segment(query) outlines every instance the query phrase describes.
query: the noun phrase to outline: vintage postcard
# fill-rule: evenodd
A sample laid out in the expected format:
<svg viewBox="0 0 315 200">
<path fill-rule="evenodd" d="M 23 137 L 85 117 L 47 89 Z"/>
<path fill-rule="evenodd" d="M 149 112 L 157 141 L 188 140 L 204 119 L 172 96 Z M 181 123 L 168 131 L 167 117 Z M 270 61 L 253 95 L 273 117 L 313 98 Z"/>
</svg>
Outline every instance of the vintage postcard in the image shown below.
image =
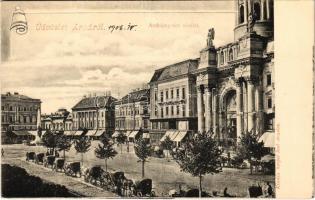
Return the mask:
<svg viewBox="0 0 315 200">
<path fill-rule="evenodd" d="M 1 7 L 1 195 L 6 198 L 21 197 L 27 198 L 38 197 L 143 198 L 179 198 L 183 197 L 246 198 L 310 198 L 312 194 L 312 81 L 312 48 L 313 44 L 306 40 L 315 32 L 292 31 L 291 35 L 300 36 L 299 42 L 285 34 L 288 24 L 315 16 L 311 9 L 306 9 L 297 16 L 294 7 L 315 8 L 312 1 L 299 2 L 295 1 L 255 0 L 228 0 L 222 1 L 58 1 L 31 2 L 25 1 L 2 1 Z M 310 49 L 305 51 L 301 66 L 292 66 L 300 54 L 291 55 L 285 43 L 298 46 L 290 52 L 302 52 L 299 45 L 309 45 Z M 295 91 L 303 99 L 300 104 L 290 103 L 290 94 L 285 91 Z M 305 124 L 300 133 L 293 133 L 295 120 Z M 305 114 L 301 117 L 287 112 L 297 109 Z M 296 67 L 304 71 L 294 80 L 289 77 L 295 77 Z M 314 17 L 312 25 L 300 25 L 310 29 L 314 28 Z"/>
</svg>

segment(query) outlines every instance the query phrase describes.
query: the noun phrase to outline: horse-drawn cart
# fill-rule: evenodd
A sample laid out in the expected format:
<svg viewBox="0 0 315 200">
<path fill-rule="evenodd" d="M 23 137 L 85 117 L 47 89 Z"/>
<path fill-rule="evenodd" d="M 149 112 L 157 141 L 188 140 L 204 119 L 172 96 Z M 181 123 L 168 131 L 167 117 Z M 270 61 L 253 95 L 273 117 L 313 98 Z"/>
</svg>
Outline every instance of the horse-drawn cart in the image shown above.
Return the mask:
<svg viewBox="0 0 315 200">
<path fill-rule="evenodd" d="M 81 167 L 80 162 L 73 162 L 69 163 L 66 163 L 65 167 L 64 168 L 65 174 L 69 176 L 77 176 L 79 173 L 79 177 L 81 177 Z"/>
<path fill-rule="evenodd" d="M 44 167 L 49 167 L 50 165 L 53 169 L 53 167 L 55 160 L 55 156 L 51 155 L 44 157 L 44 162 L 43 160 L 44 164 Z"/>
<path fill-rule="evenodd" d="M 44 162 L 44 158 L 45 154 L 43 153 L 37 153 L 39 154 L 35 154 L 35 163 L 38 164 L 43 164 Z"/>
<path fill-rule="evenodd" d="M 35 152 L 27 152 L 26 155 L 26 161 L 35 161 L 35 154 L 36 156 Z"/>
</svg>

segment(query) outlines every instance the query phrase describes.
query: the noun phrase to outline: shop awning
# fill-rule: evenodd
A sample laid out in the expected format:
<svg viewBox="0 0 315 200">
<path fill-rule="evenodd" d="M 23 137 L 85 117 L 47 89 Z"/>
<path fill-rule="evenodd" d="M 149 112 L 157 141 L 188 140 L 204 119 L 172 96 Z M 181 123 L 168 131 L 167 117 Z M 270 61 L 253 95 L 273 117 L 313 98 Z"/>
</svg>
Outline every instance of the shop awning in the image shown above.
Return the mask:
<svg viewBox="0 0 315 200">
<path fill-rule="evenodd" d="M 139 132 L 140 131 L 132 131 L 128 137 L 129 138 L 135 138 Z"/>
<path fill-rule="evenodd" d="M 124 133 L 127 138 L 129 135 L 130 135 L 132 131 L 127 131 Z"/>
<path fill-rule="evenodd" d="M 188 131 L 179 131 L 175 138 L 172 140 L 176 142 L 181 142 L 186 135 L 187 135 Z"/>
<path fill-rule="evenodd" d="M 150 134 L 148 133 L 143 133 L 143 137 L 142 135 L 143 139 L 150 139 Z"/>
<path fill-rule="evenodd" d="M 273 148 L 275 147 L 275 136 L 274 132 L 266 132 L 260 137 L 259 142 L 264 142 L 264 147 Z"/>
<path fill-rule="evenodd" d="M 119 131 L 115 131 L 113 135 L 112 134 L 112 138 L 114 138 L 118 137 L 121 133 Z"/>
<path fill-rule="evenodd" d="M 64 131 L 64 135 L 69 136 L 73 135 L 77 132 L 75 131 Z"/>
<path fill-rule="evenodd" d="M 86 136 L 91 136 L 95 135 L 95 134 L 97 130 L 88 130 L 88 133 L 87 131 Z"/>
<path fill-rule="evenodd" d="M 13 131 L 14 134 L 18 136 L 31 136 L 32 134 L 27 131 L 21 130 L 17 131 Z"/>
<path fill-rule="evenodd" d="M 262 162 L 269 162 L 275 160 L 275 156 L 273 155 L 268 154 L 268 155 L 263 156 L 261 159 Z"/>
<path fill-rule="evenodd" d="M 167 131 L 166 131 L 164 135 L 160 140 L 161 142 L 165 140 L 167 138 L 165 137 L 170 137 L 171 140 L 171 136 L 172 138 L 175 132 L 176 134 L 177 130 L 169 130 Z"/>
<path fill-rule="evenodd" d="M 82 135 L 84 131 L 80 130 L 76 131 L 74 135 L 77 136 L 81 136 Z"/>
<path fill-rule="evenodd" d="M 38 131 L 28 131 L 30 134 L 36 137 L 38 136 Z"/>
<path fill-rule="evenodd" d="M 103 134 L 105 130 L 97 130 L 95 134 L 92 136 L 97 136 L 97 137 L 102 135 Z"/>
</svg>

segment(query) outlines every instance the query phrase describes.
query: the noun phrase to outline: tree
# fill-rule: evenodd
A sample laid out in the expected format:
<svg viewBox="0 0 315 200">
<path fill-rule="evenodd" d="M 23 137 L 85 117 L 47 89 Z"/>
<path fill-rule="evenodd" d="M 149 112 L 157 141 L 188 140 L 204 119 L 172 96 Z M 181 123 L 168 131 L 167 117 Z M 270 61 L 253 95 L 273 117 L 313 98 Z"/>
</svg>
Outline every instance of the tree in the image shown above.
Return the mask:
<svg viewBox="0 0 315 200">
<path fill-rule="evenodd" d="M 65 160 L 65 151 L 69 151 L 71 147 L 72 143 L 71 145 L 71 140 L 64 135 L 61 135 L 57 137 L 57 145 L 56 145 L 58 150 L 61 151 L 63 151 L 63 156 Z"/>
<path fill-rule="evenodd" d="M 173 146 L 173 142 L 171 140 L 169 136 L 166 136 L 165 140 L 161 142 L 161 147 L 166 150 L 167 150 L 167 154 L 166 155 L 168 159 L 168 157 L 169 151 L 172 150 Z"/>
<path fill-rule="evenodd" d="M 242 158 L 248 160 L 250 164 L 250 174 L 252 174 L 252 165 L 253 159 L 258 160 L 260 160 L 266 153 L 263 142 L 258 142 L 258 136 L 249 132 L 245 133 L 247 134 L 243 134 L 238 138 L 240 138 L 239 143 L 237 147 L 237 155 Z"/>
<path fill-rule="evenodd" d="M 107 173 L 107 161 L 110 157 L 111 159 L 114 158 L 117 154 L 117 150 L 116 152 L 113 146 L 114 146 L 114 142 L 112 142 L 109 138 L 105 136 L 105 137 L 101 139 L 101 144 L 98 144 L 98 147 L 95 148 L 95 153 L 96 157 L 100 159 L 104 159 L 105 163 L 105 169 Z"/>
<path fill-rule="evenodd" d="M 137 140 L 134 147 L 135 153 L 138 158 L 140 159 L 137 161 L 142 163 L 142 178 L 144 178 L 144 166 L 146 161 L 147 163 L 147 159 L 150 155 L 150 144 L 145 140 L 141 139 Z"/>
<path fill-rule="evenodd" d="M 84 137 L 79 138 L 81 139 L 76 139 L 74 142 L 74 148 L 76 149 L 77 153 L 81 153 L 81 162 L 83 166 L 83 157 L 84 153 L 88 152 L 91 145 L 91 141 L 88 138 Z"/>
<path fill-rule="evenodd" d="M 116 141 L 120 146 L 121 154 L 122 152 L 122 146 L 126 141 L 127 137 L 121 132 L 117 135 L 116 140 Z"/>
<path fill-rule="evenodd" d="M 194 135 L 192 139 L 184 143 L 183 142 L 183 147 L 181 150 L 177 150 L 175 158 L 180 167 L 182 171 L 190 173 L 192 176 L 199 177 L 199 197 L 201 197 L 202 191 L 202 179 L 204 175 L 208 174 L 212 174 L 221 172 L 220 161 L 220 156 L 223 152 L 219 149 L 217 141 L 212 138 L 213 134 L 209 134 L 205 132 Z"/>
<path fill-rule="evenodd" d="M 44 135 L 42 137 L 43 144 L 47 149 L 51 149 L 53 154 L 55 151 L 55 149 L 57 145 L 57 137 L 59 137 L 50 131 L 46 131 Z"/>
</svg>

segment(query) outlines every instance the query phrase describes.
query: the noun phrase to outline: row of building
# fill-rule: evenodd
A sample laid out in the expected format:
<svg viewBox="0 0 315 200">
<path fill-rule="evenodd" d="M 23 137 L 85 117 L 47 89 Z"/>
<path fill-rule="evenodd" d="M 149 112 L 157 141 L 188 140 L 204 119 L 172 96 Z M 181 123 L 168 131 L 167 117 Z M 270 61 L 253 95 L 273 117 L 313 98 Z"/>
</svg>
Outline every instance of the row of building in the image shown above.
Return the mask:
<svg viewBox="0 0 315 200">
<path fill-rule="evenodd" d="M 118 132 L 122 132 L 132 139 L 140 133 L 153 143 L 157 143 L 164 139 L 167 134 L 177 145 L 191 133 L 198 131 L 210 131 L 214 133 L 217 139 L 228 145 L 235 146 L 238 137 L 245 132 L 262 135 L 268 131 L 268 137 L 273 137 L 275 113 L 275 105 L 274 96 L 275 92 L 274 77 L 274 51 L 273 0 L 235 0 L 236 16 L 234 34 L 234 41 L 219 47 L 214 47 L 214 29 L 209 30 L 205 47 L 200 50 L 200 57 L 186 60 L 157 69 L 148 84 L 148 88 L 137 89 L 120 99 L 115 98 L 108 94 L 101 96 L 91 96 L 85 97 L 74 106 L 71 112 L 61 109 L 55 113 L 42 116 L 40 126 L 44 129 L 63 131 L 69 135 L 81 135 L 83 130 L 87 136 L 98 136 L 105 133 L 116 135 Z M 40 101 L 36 100 L 34 104 L 34 110 L 20 110 L 14 105 L 12 109 L 6 105 L 5 112 L 13 115 L 4 116 L 7 122 L 15 121 L 21 123 L 30 122 L 34 127 L 40 108 Z M 17 112 L 20 116 L 26 113 L 26 118 L 16 116 Z M 27 118 L 28 112 L 32 115 Z"/>
</svg>

